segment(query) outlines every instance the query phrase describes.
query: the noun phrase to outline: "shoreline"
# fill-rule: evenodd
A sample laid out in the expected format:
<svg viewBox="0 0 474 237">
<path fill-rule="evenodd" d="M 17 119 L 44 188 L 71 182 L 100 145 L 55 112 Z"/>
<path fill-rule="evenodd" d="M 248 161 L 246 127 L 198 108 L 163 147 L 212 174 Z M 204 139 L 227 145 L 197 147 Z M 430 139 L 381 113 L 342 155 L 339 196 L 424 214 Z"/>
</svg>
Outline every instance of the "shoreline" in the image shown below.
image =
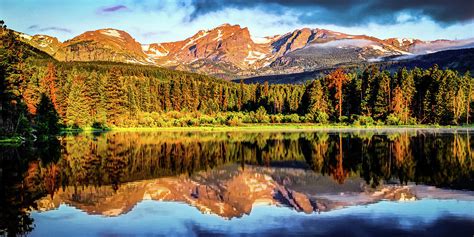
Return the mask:
<svg viewBox="0 0 474 237">
<path fill-rule="evenodd" d="M 408 130 L 444 130 L 463 129 L 474 130 L 474 125 L 461 126 L 447 125 L 376 125 L 362 126 L 338 124 L 327 125 L 309 124 L 243 124 L 245 125 L 231 126 L 197 126 L 179 127 L 175 126 L 171 127 L 115 127 L 104 129 L 95 129 L 91 128 L 77 129 L 65 129 L 61 130 L 61 134 L 75 132 L 81 133 L 82 132 L 131 132 L 135 131 L 139 132 L 154 131 L 191 131 L 189 132 L 198 131 L 220 131 L 225 132 L 240 131 L 245 132 L 266 131 L 316 131 L 339 130 L 347 131 L 360 130 L 397 130 L 401 129 Z"/>
<path fill-rule="evenodd" d="M 95 133 L 118 132 L 316 132 L 320 131 L 333 132 L 345 132 L 368 131 L 372 131 L 381 133 L 388 132 L 395 132 L 400 130 L 413 131 L 422 131 L 426 130 L 440 132 L 451 132 L 454 130 L 470 130 L 474 131 L 474 125 L 464 125 L 460 126 L 448 125 L 374 125 L 362 126 L 338 124 L 327 124 L 323 125 L 315 124 L 298 124 L 296 123 L 292 124 L 288 123 L 286 124 L 244 124 L 236 126 L 199 126 L 177 127 L 115 127 L 104 129 L 85 128 L 79 129 L 72 129 L 68 128 L 60 130 L 59 136 L 75 133 Z M 0 146 L 18 145 L 26 141 L 26 140 L 19 136 L 0 138 Z"/>
</svg>

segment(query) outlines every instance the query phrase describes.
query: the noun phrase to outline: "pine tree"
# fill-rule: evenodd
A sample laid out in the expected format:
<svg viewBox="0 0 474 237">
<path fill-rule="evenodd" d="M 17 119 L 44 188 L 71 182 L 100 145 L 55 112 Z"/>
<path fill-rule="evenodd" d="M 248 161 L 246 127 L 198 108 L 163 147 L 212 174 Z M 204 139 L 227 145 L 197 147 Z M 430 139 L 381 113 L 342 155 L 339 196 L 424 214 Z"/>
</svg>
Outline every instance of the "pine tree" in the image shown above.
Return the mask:
<svg viewBox="0 0 474 237">
<path fill-rule="evenodd" d="M 347 83 L 348 79 L 346 75 L 342 69 L 336 69 L 336 70 L 332 72 L 327 76 L 327 80 L 329 81 L 329 87 L 331 88 L 335 88 L 336 92 L 335 92 L 334 96 L 337 101 L 337 105 L 336 108 L 339 112 L 338 115 L 340 119 L 342 115 L 343 97 L 343 86 Z"/>
<path fill-rule="evenodd" d="M 115 67 L 109 71 L 109 75 L 107 79 L 106 90 L 106 97 L 107 119 L 107 123 L 114 125 L 120 125 L 125 118 L 127 110 L 127 103 L 128 99 L 123 85 L 123 81 L 121 77 L 121 70 Z"/>
<path fill-rule="evenodd" d="M 54 64 L 50 62 L 47 66 L 47 70 L 46 75 L 43 80 L 43 86 L 46 90 L 47 94 L 54 106 L 57 111 L 59 107 L 58 94 L 58 89 L 57 80 L 56 69 Z"/>
<path fill-rule="evenodd" d="M 41 98 L 39 103 L 37 106 L 37 112 L 35 118 L 35 122 L 37 133 L 41 135 L 46 135 L 57 134 L 59 131 L 59 115 L 56 110 L 50 98 L 46 94 L 42 93 L 40 98 Z"/>
<path fill-rule="evenodd" d="M 181 111 L 182 105 L 182 101 L 181 86 L 179 82 L 174 80 L 171 86 L 171 102 L 173 106 L 173 110 L 177 111 Z"/>
<path fill-rule="evenodd" d="M 238 91 L 237 102 L 237 108 L 240 112 L 242 109 L 244 93 L 244 87 L 243 80 L 240 80 L 240 86 Z"/>
<path fill-rule="evenodd" d="M 171 98 L 170 93 L 170 88 L 169 83 L 163 83 L 161 87 L 162 88 L 163 98 L 163 106 L 166 112 L 167 111 L 171 111 L 173 109 L 172 106 Z"/>
<path fill-rule="evenodd" d="M 103 102 L 101 99 L 101 94 L 102 96 L 104 90 L 102 82 L 98 75 L 96 71 L 92 71 L 89 75 L 89 76 L 85 82 L 85 94 L 87 102 L 90 108 L 90 116 L 94 122 L 97 122 L 101 120 L 99 115 L 99 111 L 103 110 Z"/>
<path fill-rule="evenodd" d="M 85 85 L 84 80 L 81 76 L 76 76 L 73 82 L 68 98 L 68 105 L 66 113 L 66 123 L 68 126 L 81 127 L 88 125 L 90 118 L 89 114 L 90 108 L 87 100 L 85 94 L 86 89 Z"/>
<path fill-rule="evenodd" d="M 383 121 L 390 111 L 391 95 L 390 81 L 390 77 L 389 72 L 385 71 L 380 74 L 379 75 L 377 82 L 378 86 L 377 85 L 378 90 L 376 92 L 375 102 L 374 109 L 374 117 L 377 119 L 382 119 Z"/>
<path fill-rule="evenodd" d="M 372 116 L 373 114 L 374 100 L 375 96 L 374 95 L 374 91 L 376 84 L 374 83 L 375 79 L 379 74 L 379 70 L 376 66 L 372 66 L 365 69 L 362 76 L 362 81 L 361 90 L 362 94 L 361 98 L 362 98 L 360 107 L 361 109 L 361 114 L 365 116 Z"/>
</svg>

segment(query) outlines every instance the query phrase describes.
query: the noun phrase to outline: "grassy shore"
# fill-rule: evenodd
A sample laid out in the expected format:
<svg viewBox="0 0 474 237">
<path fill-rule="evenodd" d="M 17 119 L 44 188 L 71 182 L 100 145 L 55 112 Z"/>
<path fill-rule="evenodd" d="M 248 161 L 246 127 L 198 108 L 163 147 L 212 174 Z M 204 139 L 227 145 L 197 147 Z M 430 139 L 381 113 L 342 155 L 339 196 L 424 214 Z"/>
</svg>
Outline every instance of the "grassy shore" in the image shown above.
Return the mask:
<svg viewBox="0 0 474 237">
<path fill-rule="evenodd" d="M 237 126 L 209 125 L 182 127 L 115 127 L 104 129 L 97 129 L 90 127 L 78 129 L 66 128 L 61 130 L 61 134 L 81 133 L 114 132 L 150 132 L 154 131 L 187 132 L 279 132 L 316 131 L 341 130 L 349 131 L 354 130 L 384 130 L 407 129 L 435 129 L 439 130 L 454 129 L 474 129 L 474 125 L 462 126 L 421 125 L 372 125 L 364 126 L 341 124 L 322 124 L 300 123 L 286 123 L 284 124 L 242 124 Z M 16 136 L 12 137 L 8 137 L 0 138 L 0 146 L 5 146 L 18 145 L 26 141 L 21 137 Z"/>
<path fill-rule="evenodd" d="M 224 131 L 247 131 L 251 132 L 264 131 L 310 131 L 342 129 L 372 129 L 409 129 L 451 129 L 474 128 L 472 125 L 466 126 L 451 126 L 429 125 L 373 125 L 363 126 L 340 124 L 322 124 L 297 123 L 291 124 L 288 123 L 284 124 L 244 124 L 236 126 L 228 126 L 206 125 L 200 126 L 178 127 L 133 127 L 127 128 L 119 127 L 115 127 L 104 129 L 85 128 L 81 129 L 64 129 L 63 132 L 95 132 L 118 131 L 130 132 L 137 131 Z"/>
</svg>

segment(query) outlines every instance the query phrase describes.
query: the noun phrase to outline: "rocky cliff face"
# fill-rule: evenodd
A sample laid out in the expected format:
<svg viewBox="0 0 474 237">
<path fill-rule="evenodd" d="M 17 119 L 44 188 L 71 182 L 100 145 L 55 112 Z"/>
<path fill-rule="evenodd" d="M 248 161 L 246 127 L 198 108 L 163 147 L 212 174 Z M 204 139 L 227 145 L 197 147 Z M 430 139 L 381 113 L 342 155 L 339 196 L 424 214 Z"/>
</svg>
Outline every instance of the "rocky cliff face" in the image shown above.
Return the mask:
<svg viewBox="0 0 474 237">
<path fill-rule="evenodd" d="M 158 44 L 152 44 L 148 46 L 146 52 L 151 58 L 155 59 L 157 64 L 167 66 L 190 65 L 200 60 L 222 63 L 227 63 L 235 66 L 241 69 L 254 69 L 260 67 L 271 52 L 271 50 L 268 44 L 258 44 L 252 41 L 250 34 L 247 28 L 242 28 L 238 25 L 233 25 L 225 24 L 211 30 L 202 30 L 191 37 L 181 41 Z"/>
<path fill-rule="evenodd" d="M 247 167 L 243 171 L 238 165 L 232 165 L 215 170 L 199 173 L 190 177 L 186 176 L 163 178 L 122 184 L 115 192 L 111 186 L 93 187 L 74 187 L 70 186 L 55 192 L 53 196 L 49 195 L 38 201 L 38 210 L 44 211 L 56 208 L 63 203 L 73 206 L 90 214 L 97 214 L 107 216 L 116 216 L 129 212 L 139 202 L 143 200 L 149 200 L 183 202 L 195 207 L 204 213 L 215 214 L 227 219 L 250 214 L 253 206 L 258 205 L 272 205 L 285 206 L 301 212 L 310 213 L 317 211 L 327 211 L 349 205 L 355 205 L 373 202 L 383 199 L 398 200 L 411 200 L 415 198 L 408 188 L 392 186 L 372 191 L 364 186 L 362 180 L 354 179 L 339 187 L 329 176 L 318 176 L 319 182 L 308 182 L 315 179 L 316 174 L 296 169 Z"/>
<path fill-rule="evenodd" d="M 63 49 L 64 45 L 55 37 L 47 36 L 49 35 L 39 35 L 29 36 L 23 35 L 24 39 L 27 39 L 31 45 L 43 51 L 56 58 L 62 58 L 64 54 L 64 50 Z"/>
<path fill-rule="evenodd" d="M 146 57 L 142 50 L 141 45 L 137 42 L 126 32 L 113 29 L 103 29 L 99 30 L 86 32 L 68 41 L 64 42 L 64 61 L 108 61 L 121 62 L 142 63 L 146 62 Z"/>
</svg>

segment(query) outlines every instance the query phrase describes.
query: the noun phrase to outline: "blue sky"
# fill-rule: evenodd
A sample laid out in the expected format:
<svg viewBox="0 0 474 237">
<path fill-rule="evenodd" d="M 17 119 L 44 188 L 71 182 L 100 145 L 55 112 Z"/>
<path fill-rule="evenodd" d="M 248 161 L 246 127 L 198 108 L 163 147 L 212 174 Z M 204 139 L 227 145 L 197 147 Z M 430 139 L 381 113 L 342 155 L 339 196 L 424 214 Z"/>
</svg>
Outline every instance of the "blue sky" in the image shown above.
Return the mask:
<svg viewBox="0 0 474 237">
<path fill-rule="evenodd" d="M 365 34 L 381 38 L 398 37 L 420 38 L 424 40 L 443 39 L 461 39 L 474 38 L 474 0 L 401 0 L 392 2 L 373 0 L 335 0 L 331 1 L 319 0 L 296 0 L 292 1 L 274 0 L 257 0 L 253 1 L 233 0 L 166 0 L 156 1 L 146 0 L 142 1 L 136 0 L 76 0 L 72 1 L 44 0 L 0 0 L 0 16 L 10 28 L 30 34 L 46 34 L 55 36 L 64 41 L 86 31 L 104 28 L 113 28 L 125 30 L 142 43 L 160 42 L 182 40 L 194 34 L 199 30 L 213 28 L 224 23 L 237 24 L 249 28 L 251 34 L 258 37 L 281 34 L 303 27 L 316 28 L 324 28 L 351 34 Z"/>
</svg>

